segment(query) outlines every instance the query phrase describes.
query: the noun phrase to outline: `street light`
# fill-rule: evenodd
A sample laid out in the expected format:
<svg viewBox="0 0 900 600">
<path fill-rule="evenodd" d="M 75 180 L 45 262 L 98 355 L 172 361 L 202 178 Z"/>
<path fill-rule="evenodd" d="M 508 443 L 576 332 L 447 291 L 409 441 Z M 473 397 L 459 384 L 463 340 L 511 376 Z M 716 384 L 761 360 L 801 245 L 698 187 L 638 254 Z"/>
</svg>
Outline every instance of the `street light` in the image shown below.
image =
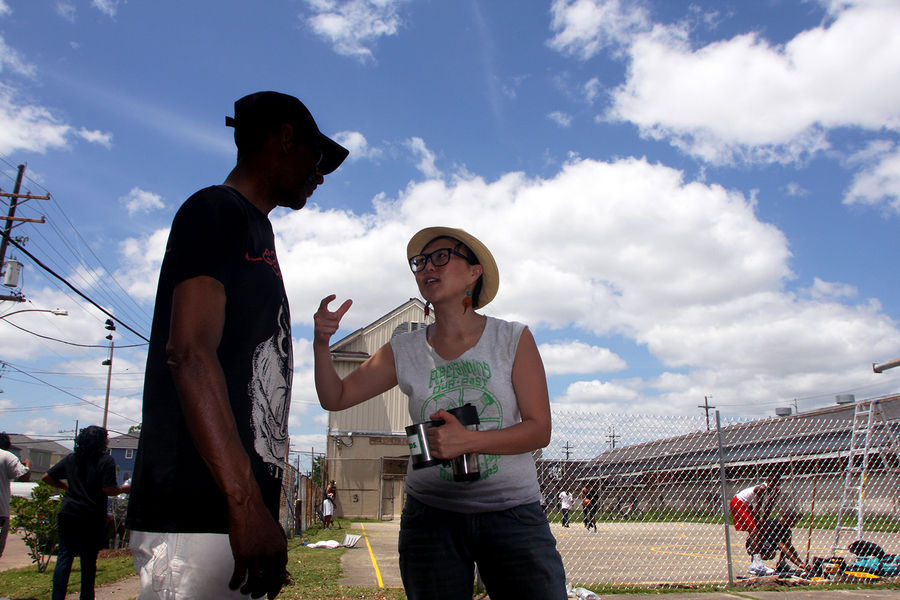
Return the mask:
<svg viewBox="0 0 900 600">
<path fill-rule="evenodd" d="M 10 316 L 21 313 L 28 312 L 43 312 L 52 314 L 58 316 L 68 316 L 68 310 L 60 309 L 56 309 L 23 309 L 14 311 L 1 315 L 0 314 L 0 319 L 4 319 Z"/>
</svg>

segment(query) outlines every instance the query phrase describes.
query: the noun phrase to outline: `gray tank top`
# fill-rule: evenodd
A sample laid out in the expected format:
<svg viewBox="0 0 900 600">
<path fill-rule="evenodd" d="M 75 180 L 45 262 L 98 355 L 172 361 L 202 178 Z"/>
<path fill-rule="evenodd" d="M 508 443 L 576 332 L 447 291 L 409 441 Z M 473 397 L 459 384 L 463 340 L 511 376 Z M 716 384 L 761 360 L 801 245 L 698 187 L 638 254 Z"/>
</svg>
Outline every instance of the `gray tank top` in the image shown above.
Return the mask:
<svg viewBox="0 0 900 600">
<path fill-rule="evenodd" d="M 457 359 L 447 361 L 440 357 L 426 341 L 426 330 L 422 329 L 396 336 L 391 341 L 399 387 L 409 398 L 409 412 L 413 423 L 425 422 L 436 410 L 455 408 L 468 402 L 475 406 L 479 414 L 481 430 L 500 429 L 519 423 L 521 419 L 511 379 L 512 367 L 520 337 L 525 328 L 524 324 L 488 317 L 482 336 L 476 344 Z M 450 467 L 436 466 L 415 470 L 408 466 L 405 491 L 424 504 L 441 509 L 467 513 L 496 511 L 539 501 L 540 495 L 534 462 L 530 453 L 514 455 L 481 455 L 479 463 L 481 478 L 473 482 L 454 482 Z"/>
</svg>

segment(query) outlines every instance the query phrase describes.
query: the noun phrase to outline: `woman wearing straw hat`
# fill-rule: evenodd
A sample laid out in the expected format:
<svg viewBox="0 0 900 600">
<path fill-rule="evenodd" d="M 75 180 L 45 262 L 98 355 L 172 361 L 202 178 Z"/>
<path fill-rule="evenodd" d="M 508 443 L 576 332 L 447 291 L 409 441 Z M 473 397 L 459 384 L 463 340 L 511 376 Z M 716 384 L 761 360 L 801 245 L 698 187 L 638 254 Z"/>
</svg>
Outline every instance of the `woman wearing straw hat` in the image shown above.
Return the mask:
<svg viewBox="0 0 900 600">
<path fill-rule="evenodd" d="M 566 598 L 564 568 L 540 503 L 540 492 L 531 451 L 548 445 L 551 432 L 549 401 L 543 366 L 534 338 L 525 325 L 475 313 L 493 299 L 499 289 L 499 272 L 491 253 L 477 238 L 460 229 L 432 226 L 414 234 L 407 247 L 407 258 L 428 311 L 433 306 L 435 320 L 427 328 L 396 336 L 343 380 L 336 374 L 329 352 L 330 340 L 351 304 L 348 299 L 334 313 L 327 308 L 335 296 L 324 297 L 315 316 L 314 352 L 316 385 L 321 405 L 328 410 L 344 410 L 399 385 L 409 399 L 409 413 L 414 423 L 440 418 L 445 424 L 428 429 L 428 444 L 435 459 L 450 459 L 469 453 L 479 454 L 478 480 L 457 482 L 446 467 L 408 468 L 406 482 L 407 502 L 403 510 L 399 545 L 401 574 L 409 600 L 471 600 L 475 564 L 491 598 L 501 600 L 505 598 L 550 600 Z M 478 410 L 479 430 L 466 429 L 449 411 L 469 402 Z"/>
</svg>

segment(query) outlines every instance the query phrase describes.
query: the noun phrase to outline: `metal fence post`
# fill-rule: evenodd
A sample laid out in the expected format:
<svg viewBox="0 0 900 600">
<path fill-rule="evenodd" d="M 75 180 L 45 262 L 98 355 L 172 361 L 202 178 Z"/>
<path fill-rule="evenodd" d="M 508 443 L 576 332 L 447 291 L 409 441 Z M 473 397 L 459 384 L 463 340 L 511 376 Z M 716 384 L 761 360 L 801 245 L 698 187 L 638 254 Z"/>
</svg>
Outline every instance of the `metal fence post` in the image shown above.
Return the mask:
<svg viewBox="0 0 900 600">
<path fill-rule="evenodd" d="M 717 436 L 722 505 L 724 521 L 726 550 L 728 574 L 728 583 L 729 587 L 734 587 L 733 567 L 730 534 L 730 509 L 727 494 L 725 467 L 725 458 L 722 429 L 720 419 L 720 414 L 717 409 L 715 413 Z"/>
</svg>

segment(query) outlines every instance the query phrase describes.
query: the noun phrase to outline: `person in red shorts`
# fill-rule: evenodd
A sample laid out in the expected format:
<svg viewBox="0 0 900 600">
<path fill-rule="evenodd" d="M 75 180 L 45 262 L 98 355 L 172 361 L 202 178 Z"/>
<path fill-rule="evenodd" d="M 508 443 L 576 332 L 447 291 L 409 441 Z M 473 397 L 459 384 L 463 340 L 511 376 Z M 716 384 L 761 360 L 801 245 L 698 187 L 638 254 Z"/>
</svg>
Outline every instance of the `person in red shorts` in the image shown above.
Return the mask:
<svg viewBox="0 0 900 600">
<path fill-rule="evenodd" d="M 779 494 L 779 485 L 780 476 L 777 472 L 769 475 L 764 483 L 742 489 L 732 499 L 730 505 L 731 514 L 736 530 L 748 532 L 747 548 L 752 557 L 751 574 L 770 574 L 759 553 L 758 540 L 760 533 L 760 524 L 765 521 L 772 509 L 775 501 Z"/>
</svg>

